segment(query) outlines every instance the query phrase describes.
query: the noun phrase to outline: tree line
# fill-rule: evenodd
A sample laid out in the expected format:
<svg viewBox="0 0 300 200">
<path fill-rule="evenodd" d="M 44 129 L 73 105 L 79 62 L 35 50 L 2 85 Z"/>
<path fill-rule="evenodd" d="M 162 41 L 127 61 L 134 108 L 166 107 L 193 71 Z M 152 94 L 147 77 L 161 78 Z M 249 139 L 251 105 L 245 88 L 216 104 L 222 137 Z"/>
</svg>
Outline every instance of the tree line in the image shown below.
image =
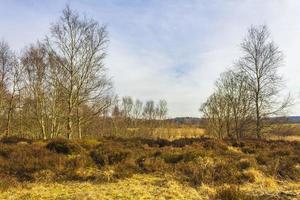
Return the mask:
<svg viewBox="0 0 300 200">
<path fill-rule="evenodd" d="M 166 118 L 168 110 L 166 100 L 160 100 L 156 103 L 152 100 L 144 101 L 127 96 L 120 99 L 114 94 L 112 81 L 103 62 L 107 54 L 108 38 L 107 28 L 94 20 L 81 16 L 67 6 L 58 20 L 50 26 L 50 31 L 42 40 L 28 46 L 19 54 L 15 53 L 4 40 L 0 42 L 0 134 L 8 136 L 14 134 L 22 136 L 47 139 L 61 135 L 71 138 L 80 138 L 88 136 L 94 136 L 119 132 L 126 132 L 130 129 L 145 127 L 152 128 L 162 126 Z M 283 79 L 278 73 L 278 68 L 282 65 L 283 55 L 276 44 L 271 39 L 270 34 L 266 26 L 252 26 L 248 31 L 247 35 L 240 45 L 242 56 L 235 62 L 233 67 L 222 74 L 216 82 L 214 92 L 200 108 L 206 123 L 208 132 L 220 138 L 229 137 L 240 138 L 255 134 L 256 137 L 261 138 L 267 127 L 269 118 L 285 111 L 292 101 L 289 97 L 280 101 L 278 97 L 283 86 Z"/>
<path fill-rule="evenodd" d="M 0 132 L 7 136 L 14 134 L 22 136 L 40 138 L 44 139 L 61 135 L 71 138 L 83 138 L 83 133 L 92 135 L 101 134 L 101 127 L 111 125 L 112 117 L 118 117 L 134 119 L 144 118 L 149 119 L 165 119 L 167 112 L 167 101 L 161 100 L 156 106 L 152 100 L 144 104 L 139 99 L 133 104 L 132 97 L 123 97 L 122 106 L 118 114 L 117 98 L 113 91 L 113 85 L 103 61 L 107 55 L 108 37 L 107 28 L 92 19 L 81 17 L 78 13 L 67 6 L 58 20 L 50 26 L 50 31 L 42 40 L 28 46 L 19 54 L 15 53 L 5 41 L 0 41 Z"/>
<path fill-rule="evenodd" d="M 269 118 L 284 113 L 291 103 L 291 99 L 288 95 L 284 100 L 279 96 L 284 84 L 283 78 L 278 73 L 278 69 L 282 64 L 283 58 L 283 54 L 275 43 L 271 39 L 267 26 L 262 26 L 253 26 L 249 28 L 247 35 L 240 45 L 242 56 L 235 62 L 233 67 L 220 75 L 219 79 L 215 82 L 215 88 L 213 94 L 209 96 L 206 102 L 201 106 L 200 110 L 203 114 L 207 125 L 207 132 L 220 138 L 228 137 L 240 139 L 240 138 L 254 135 L 260 139 L 267 129 Z"/>
</svg>

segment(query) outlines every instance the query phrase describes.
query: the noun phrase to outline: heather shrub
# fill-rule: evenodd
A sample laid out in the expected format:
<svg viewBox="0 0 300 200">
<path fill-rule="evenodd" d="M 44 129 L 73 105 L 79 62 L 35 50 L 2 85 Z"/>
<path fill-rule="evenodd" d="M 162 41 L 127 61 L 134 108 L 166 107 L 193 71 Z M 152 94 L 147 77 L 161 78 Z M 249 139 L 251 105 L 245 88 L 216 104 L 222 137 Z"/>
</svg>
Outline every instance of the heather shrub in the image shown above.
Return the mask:
<svg viewBox="0 0 300 200">
<path fill-rule="evenodd" d="M 184 158 L 183 154 L 179 153 L 170 153 L 166 152 L 168 153 L 163 153 L 161 156 L 162 158 L 166 163 L 173 164 L 177 163 L 183 160 Z"/>
<path fill-rule="evenodd" d="M 25 138 L 14 136 L 8 136 L 10 137 L 5 137 L 1 138 L 0 142 L 4 144 L 16 144 L 21 142 L 26 143 L 27 143 L 31 144 L 32 142 L 32 140 Z"/>
<path fill-rule="evenodd" d="M 231 186 L 227 188 L 222 188 L 218 190 L 216 195 L 215 200 L 253 200 L 257 199 L 258 200 L 258 198 L 244 194 L 243 192 L 238 189 L 240 188 L 233 186 Z"/>
<path fill-rule="evenodd" d="M 81 146 L 74 141 L 69 140 L 64 138 L 56 138 L 51 140 L 47 143 L 46 148 L 51 151 L 54 152 L 62 154 L 74 154 L 79 153 L 84 150 L 83 149 Z"/>
<path fill-rule="evenodd" d="M 243 159 L 239 161 L 238 164 L 238 168 L 242 170 L 244 170 L 250 168 L 252 164 L 251 161 L 250 161 L 246 159 Z"/>
<path fill-rule="evenodd" d="M 42 170 L 48 169 L 54 171 L 58 171 L 65 165 L 66 159 L 65 157 L 49 151 L 43 147 L 31 145 L 8 145 L 6 146 L 0 145 L 0 149 L 4 149 L 6 150 L 1 152 L 9 152 L 8 156 L 3 158 L 2 162 L 0 162 L 0 173 L 10 175 L 16 177 L 21 181 L 30 181 L 34 180 L 33 173 Z"/>
<path fill-rule="evenodd" d="M 90 155 L 93 160 L 98 166 L 102 167 L 106 165 L 111 165 L 119 163 L 123 161 L 131 155 L 133 153 L 129 150 L 127 150 L 120 147 L 116 147 L 99 146 L 97 149 L 90 152 Z"/>
<path fill-rule="evenodd" d="M 0 192 L 2 192 L 8 190 L 10 188 L 18 186 L 19 184 L 16 178 L 9 176 L 5 174 L 0 174 Z"/>
</svg>

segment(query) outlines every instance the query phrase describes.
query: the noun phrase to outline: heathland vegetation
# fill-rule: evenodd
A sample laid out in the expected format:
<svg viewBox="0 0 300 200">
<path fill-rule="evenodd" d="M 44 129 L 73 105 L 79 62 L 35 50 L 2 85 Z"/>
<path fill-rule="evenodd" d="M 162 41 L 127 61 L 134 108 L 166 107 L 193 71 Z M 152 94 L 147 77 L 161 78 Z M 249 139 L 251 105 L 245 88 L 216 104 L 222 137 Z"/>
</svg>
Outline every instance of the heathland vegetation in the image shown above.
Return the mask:
<svg viewBox="0 0 300 200">
<path fill-rule="evenodd" d="M 241 45 L 242 55 L 234 64 L 232 68 L 222 74 L 216 83 L 214 92 L 200 108 L 204 116 L 200 121 L 191 119 L 182 120 L 167 119 L 168 109 L 166 100 L 144 102 L 129 96 L 119 98 L 114 92 L 113 85 L 104 63 L 108 41 L 108 29 L 92 19 L 82 17 L 67 6 L 58 21 L 52 24 L 49 32 L 44 39 L 25 48 L 20 55 L 15 54 L 4 40 L 0 45 L 0 199 L 208 199 L 239 200 L 300 199 L 300 141 L 295 140 L 299 128 L 298 124 L 288 124 L 276 116 L 282 115 L 291 104 L 290 97 L 282 98 L 281 92 L 283 82 L 278 70 L 282 62 L 283 54 L 271 39 L 270 34 L 266 26 L 251 27 Z"/>
</svg>

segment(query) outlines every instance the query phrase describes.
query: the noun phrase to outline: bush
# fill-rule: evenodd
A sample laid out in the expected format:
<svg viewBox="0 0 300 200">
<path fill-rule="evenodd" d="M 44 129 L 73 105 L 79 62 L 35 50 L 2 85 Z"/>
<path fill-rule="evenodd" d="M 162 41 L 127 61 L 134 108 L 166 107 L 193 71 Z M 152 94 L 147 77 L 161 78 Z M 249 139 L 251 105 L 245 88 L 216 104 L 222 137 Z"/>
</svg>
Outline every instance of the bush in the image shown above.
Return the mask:
<svg viewBox="0 0 300 200">
<path fill-rule="evenodd" d="M 203 144 L 203 147 L 206 149 L 213 150 L 219 152 L 225 152 L 227 149 L 228 151 L 228 149 L 227 145 L 220 140 L 206 139 Z"/>
<path fill-rule="evenodd" d="M 15 136 L 8 136 L 10 137 L 5 137 L 1 138 L 0 142 L 6 144 L 16 144 L 22 142 L 31 144 L 32 142 L 32 140 L 25 138 L 23 138 Z"/>
<path fill-rule="evenodd" d="M 251 162 L 249 160 L 243 159 L 239 161 L 238 165 L 239 169 L 243 170 L 247 169 L 251 167 Z"/>
<path fill-rule="evenodd" d="M 91 151 L 90 155 L 93 160 L 98 166 L 102 167 L 106 165 L 111 165 L 119 163 L 125 160 L 132 153 L 128 150 L 118 149 L 113 148 L 109 149 L 106 149 L 102 147 L 98 147 L 98 149 L 96 150 Z"/>
<path fill-rule="evenodd" d="M 11 147 L 7 145 L 0 145 L 0 156 L 1 156 L 7 159 L 7 157 L 8 159 L 11 152 Z"/>
<path fill-rule="evenodd" d="M 18 181 L 16 180 L 17 179 L 10 176 L 4 174 L 0 174 L 0 191 L 2 192 L 8 190 L 10 188 L 15 187 L 19 185 Z"/>
<path fill-rule="evenodd" d="M 295 165 L 297 164 L 291 161 L 292 160 L 285 159 L 284 160 L 280 160 L 278 164 L 278 167 L 275 168 L 276 172 L 275 172 L 278 177 L 280 178 L 287 179 L 291 180 L 298 181 L 300 180 L 300 168 Z"/>
<path fill-rule="evenodd" d="M 249 154 L 253 154 L 256 153 L 255 149 L 252 147 L 248 147 L 246 146 L 241 149 L 243 153 Z"/>
<path fill-rule="evenodd" d="M 67 140 L 69 139 L 59 138 L 54 138 L 56 139 L 52 139 L 46 146 L 47 149 L 53 152 L 59 153 L 62 154 L 73 154 L 82 152 L 83 148 L 73 141 Z"/>
<path fill-rule="evenodd" d="M 232 187 L 226 188 L 222 188 L 218 190 L 215 199 L 218 200 L 253 200 L 257 198 L 250 196 L 249 196 L 240 191 L 238 187 L 230 186 Z"/>
<path fill-rule="evenodd" d="M 200 141 L 200 139 L 188 138 L 182 138 L 172 141 L 172 146 L 175 147 L 184 147 L 188 145 L 191 145 L 195 142 Z"/>
<path fill-rule="evenodd" d="M 183 154 L 175 153 L 165 153 L 161 155 L 161 156 L 166 163 L 173 164 L 177 163 L 183 160 L 184 158 Z"/>
<path fill-rule="evenodd" d="M 169 141 L 165 139 L 159 139 L 155 140 L 151 139 L 142 139 L 141 142 L 142 144 L 146 144 L 151 147 L 159 147 L 159 148 L 167 146 L 171 146 L 172 143 Z"/>
<path fill-rule="evenodd" d="M 33 174 L 38 171 L 47 169 L 55 171 L 60 171 L 61 167 L 65 165 L 66 158 L 59 155 L 55 153 L 51 152 L 44 148 L 39 146 L 23 145 L 0 145 L 0 149 L 5 149 L 5 151 L 9 151 L 9 157 L 2 157 L 5 159 L 1 159 L 0 166 L 0 173 L 5 174 L 16 177 L 20 181 L 30 181 L 34 180 Z"/>
<path fill-rule="evenodd" d="M 267 163 L 268 163 L 270 159 L 268 155 L 265 153 L 261 153 L 259 154 L 255 157 L 258 164 L 261 165 L 267 165 Z"/>
</svg>

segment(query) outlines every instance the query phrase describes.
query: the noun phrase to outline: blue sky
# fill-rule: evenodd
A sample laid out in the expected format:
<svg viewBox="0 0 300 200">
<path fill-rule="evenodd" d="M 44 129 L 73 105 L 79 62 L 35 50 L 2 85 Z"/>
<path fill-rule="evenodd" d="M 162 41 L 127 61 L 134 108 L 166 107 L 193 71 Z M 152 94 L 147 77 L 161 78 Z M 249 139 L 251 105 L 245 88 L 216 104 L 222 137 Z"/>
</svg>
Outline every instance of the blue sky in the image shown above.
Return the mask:
<svg viewBox="0 0 300 200">
<path fill-rule="evenodd" d="M 20 52 L 23 47 L 42 38 L 48 33 L 49 25 L 57 20 L 63 8 L 68 4 L 74 9 L 87 16 L 93 18 L 102 24 L 106 24 L 109 32 L 110 44 L 106 61 L 106 66 L 109 70 L 109 74 L 113 79 L 116 93 L 120 96 L 127 95 L 144 100 L 151 99 L 157 100 L 162 98 L 167 100 L 169 105 L 169 117 L 180 116 L 200 116 L 198 109 L 213 90 L 213 85 L 219 74 L 231 66 L 240 54 L 239 45 L 246 33 L 247 29 L 250 25 L 266 24 L 269 28 L 273 38 L 285 55 L 284 65 L 280 71 L 284 76 L 287 87 L 283 93 L 290 92 L 296 100 L 290 114 L 295 115 L 300 115 L 300 107 L 298 103 L 300 88 L 300 61 L 299 57 L 300 37 L 300 1 L 294 0 L 246 0 L 242 1 L 238 0 L 138 0 L 75 0 L 71 1 L 57 0 L 0 0 L 0 38 L 6 40 L 15 50 Z"/>
</svg>

